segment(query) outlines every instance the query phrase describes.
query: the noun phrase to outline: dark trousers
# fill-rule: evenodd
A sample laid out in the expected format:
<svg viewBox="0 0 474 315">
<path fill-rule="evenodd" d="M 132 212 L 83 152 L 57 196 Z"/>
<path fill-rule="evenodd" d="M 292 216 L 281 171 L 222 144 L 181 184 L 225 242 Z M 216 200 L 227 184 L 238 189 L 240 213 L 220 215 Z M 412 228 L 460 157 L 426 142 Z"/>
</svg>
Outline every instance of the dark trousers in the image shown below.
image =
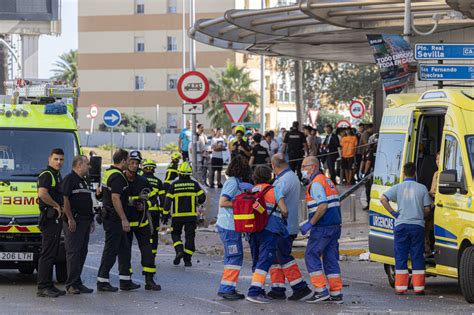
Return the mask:
<svg viewBox="0 0 474 315">
<path fill-rule="evenodd" d="M 74 233 L 69 231 L 67 222 L 63 223 L 65 243 L 67 267 L 67 272 L 68 274 L 66 284 L 66 288 L 73 287 L 77 287 L 82 284 L 81 275 L 88 251 L 88 247 L 91 223 L 91 220 L 76 220 L 76 229 Z"/>
<path fill-rule="evenodd" d="M 158 236 L 160 225 L 160 220 L 161 212 L 159 211 L 150 211 L 151 217 L 152 218 L 153 232 L 151 235 L 151 244 L 153 256 L 157 254 L 158 245 L 158 241 L 159 237 Z"/>
<path fill-rule="evenodd" d="M 215 174 L 217 174 L 217 184 L 220 185 L 222 184 L 221 176 L 223 164 L 223 159 L 219 158 L 214 158 L 214 156 L 211 160 L 211 168 L 209 172 L 209 185 L 212 187 L 214 184 Z"/>
<path fill-rule="evenodd" d="M 195 232 L 197 225 L 197 221 L 184 222 L 173 219 L 172 222 L 172 230 L 171 235 L 176 253 L 180 252 L 184 252 L 184 261 L 191 261 L 191 258 L 195 250 Z M 185 236 L 185 240 L 184 247 L 181 238 L 183 227 L 184 227 Z"/>
<path fill-rule="evenodd" d="M 119 275 L 125 278 L 130 277 L 131 259 L 131 244 L 126 232 L 122 231 L 122 225 L 120 220 L 116 220 L 105 218 L 103 220 L 103 224 L 105 232 L 105 241 L 104 248 L 98 273 L 98 282 L 109 282 L 109 273 L 118 258 Z"/>
<path fill-rule="evenodd" d="M 53 287 L 52 274 L 53 276 L 53 267 L 57 256 L 59 252 L 60 239 L 61 235 L 62 222 L 58 221 L 54 219 L 46 219 L 40 224 L 40 228 L 42 233 L 42 242 L 40 256 L 38 263 L 38 275 L 37 277 L 38 289 L 44 289 Z"/>
<path fill-rule="evenodd" d="M 301 170 L 302 162 L 302 158 L 304 157 L 289 157 L 289 163 L 288 163 L 291 170 L 297 173 L 297 175 L 301 181 L 302 175 Z"/>
<path fill-rule="evenodd" d="M 337 154 L 337 152 L 332 152 L 332 154 L 328 155 L 326 158 L 326 162 L 328 170 L 329 170 L 330 178 L 333 182 L 334 184 L 338 184 L 336 182 L 336 161 L 338 157 Z"/>
<path fill-rule="evenodd" d="M 183 151 L 181 152 L 182 156 L 183 162 L 185 161 L 189 161 L 189 152 L 187 151 Z"/>
<path fill-rule="evenodd" d="M 151 233 L 149 225 L 145 225 L 147 226 L 132 228 L 131 231 L 127 235 L 131 245 L 133 240 L 133 235 L 137 240 L 138 244 L 141 254 L 141 262 L 143 270 L 143 274 L 152 274 L 156 273 L 156 269 L 154 260 L 154 256 L 152 253 L 152 247 L 150 242 L 151 238 Z M 130 250 L 131 253 L 131 247 Z"/>
</svg>

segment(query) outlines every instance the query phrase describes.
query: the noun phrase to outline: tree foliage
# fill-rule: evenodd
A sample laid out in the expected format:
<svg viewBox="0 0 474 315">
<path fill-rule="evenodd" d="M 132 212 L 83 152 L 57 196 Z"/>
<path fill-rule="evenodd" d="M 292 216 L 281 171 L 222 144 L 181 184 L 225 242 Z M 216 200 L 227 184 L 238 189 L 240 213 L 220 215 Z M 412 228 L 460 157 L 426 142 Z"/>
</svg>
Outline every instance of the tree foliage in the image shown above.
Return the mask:
<svg viewBox="0 0 474 315">
<path fill-rule="evenodd" d="M 71 86 L 76 87 L 78 82 L 77 63 L 77 50 L 71 50 L 67 52 L 60 55 L 58 60 L 53 64 L 56 68 L 52 70 L 54 74 L 52 78 L 53 79 L 64 82 Z"/>
<path fill-rule="evenodd" d="M 245 122 L 251 121 L 255 117 L 254 110 L 257 104 L 258 95 L 253 90 L 251 86 L 254 81 L 250 78 L 250 74 L 243 67 L 239 67 L 232 63 L 228 63 L 225 69 L 221 71 L 211 68 L 215 75 L 215 79 L 209 79 L 210 89 L 208 98 L 205 103 L 206 113 L 210 119 L 212 126 L 210 127 L 220 127 L 229 130 L 231 125 L 231 122 L 224 108 L 223 103 L 226 102 L 250 102 L 250 108 L 248 113 L 244 119 Z"/>
<path fill-rule="evenodd" d="M 121 112 L 122 120 L 118 127 L 114 127 L 114 131 L 130 133 L 128 132 L 140 132 L 140 126 L 144 126 L 144 132 L 155 132 L 156 125 L 153 121 L 148 120 L 141 116 L 135 114 L 131 115 Z M 107 131 L 111 130 L 102 123 L 98 126 L 100 131 Z"/>
<path fill-rule="evenodd" d="M 344 117 L 340 114 L 336 112 L 323 108 L 321 108 L 318 115 L 317 122 L 317 129 L 320 134 L 324 134 L 324 127 L 328 124 L 332 125 L 334 127 L 339 120 L 344 119 Z"/>
</svg>

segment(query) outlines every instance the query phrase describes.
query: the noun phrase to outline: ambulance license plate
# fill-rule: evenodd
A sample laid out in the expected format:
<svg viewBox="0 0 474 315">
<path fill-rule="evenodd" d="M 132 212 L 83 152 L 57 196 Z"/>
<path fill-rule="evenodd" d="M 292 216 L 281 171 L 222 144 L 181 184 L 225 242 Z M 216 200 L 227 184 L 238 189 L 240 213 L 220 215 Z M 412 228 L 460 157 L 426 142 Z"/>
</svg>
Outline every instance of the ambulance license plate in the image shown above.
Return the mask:
<svg viewBox="0 0 474 315">
<path fill-rule="evenodd" d="M 0 261 L 33 261 L 33 253 L 29 252 L 0 252 Z"/>
</svg>

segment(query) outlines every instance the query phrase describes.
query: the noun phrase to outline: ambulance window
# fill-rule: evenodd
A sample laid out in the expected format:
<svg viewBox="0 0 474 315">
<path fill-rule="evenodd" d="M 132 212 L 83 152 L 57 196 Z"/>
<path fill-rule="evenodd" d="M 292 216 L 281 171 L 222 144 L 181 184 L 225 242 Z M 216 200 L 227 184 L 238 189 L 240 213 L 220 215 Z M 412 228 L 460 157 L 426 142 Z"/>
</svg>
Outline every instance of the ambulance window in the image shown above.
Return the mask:
<svg viewBox="0 0 474 315">
<path fill-rule="evenodd" d="M 468 135 L 470 136 L 466 136 L 466 140 L 468 152 L 468 155 L 471 168 L 471 174 L 474 175 L 474 136 L 472 135 Z"/>
<path fill-rule="evenodd" d="M 374 184 L 387 186 L 391 186 L 398 183 L 400 180 L 401 167 L 406 136 L 405 134 L 380 134 L 378 142 L 374 172 Z"/>
<path fill-rule="evenodd" d="M 461 152 L 457 139 L 452 136 L 448 135 L 446 137 L 445 143 L 444 166 L 444 170 L 457 170 L 457 178 L 459 182 L 464 181 L 464 170 Z"/>
</svg>

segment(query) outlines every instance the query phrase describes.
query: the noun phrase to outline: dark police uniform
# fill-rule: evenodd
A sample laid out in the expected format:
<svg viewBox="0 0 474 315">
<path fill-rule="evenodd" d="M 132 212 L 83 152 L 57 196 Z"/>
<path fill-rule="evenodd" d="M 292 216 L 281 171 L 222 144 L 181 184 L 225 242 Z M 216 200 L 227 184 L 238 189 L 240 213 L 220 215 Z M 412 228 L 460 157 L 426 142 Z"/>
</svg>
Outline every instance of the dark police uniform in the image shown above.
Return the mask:
<svg viewBox="0 0 474 315">
<path fill-rule="evenodd" d="M 112 193 L 120 194 L 120 198 L 123 209 L 126 211 L 128 202 L 129 192 L 128 182 L 122 171 L 118 168 L 112 166 L 105 171 L 102 181 L 102 199 L 104 208 L 102 217 L 105 234 L 105 243 L 97 280 L 98 284 L 109 282 L 109 273 L 114 264 L 118 255 L 119 273 L 120 281 L 131 281 L 130 261 L 131 259 L 131 245 L 127 233 L 123 231 L 121 220 L 113 206 L 112 199 Z"/>
<path fill-rule="evenodd" d="M 132 244 L 133 236 L 135 236 L 137 240 L 141 254 L 141 262 L 143 269 L 143 274 L 156 274 L 156 269 L 154 260 L 154 256 L 152 253 L 150 224 L 146 213 L 148 205 L 147 205 L 146 201 L 141 200 L 140 195 L 146 192 L 146 196 L 152 189 L 144 177 L 137 175 L 133 181 L 128 181 L 129 185 L 129 201 L 125 210 L 126 215 L 130 223 L 131 230 L 127 234 L 130 244 Z M 151 205 L 154 206 L 157 204 L 152 202 Z"/>
<path fill-rule="evenodd" d="M 267 149 L 260 145 L 260 143 L 257 143 L 252 150 L 252 155 L 254 158 L 254 165 L 252 166 L 261 165 L 268 165 L 268 164 L 270 157 Z"/>
<path fill-rule="evenodd" d="M 197 205 L 201 205 L 205 202 L 206 198 L 205 194 L 200 185 L 189 176 L 184 176 L 180 175 L 179 179 L 175 180 L 171 185 L 166 195 L 163 214 L 168 217 L 171 211 L 172 221 L 172 230 L 171 234 L 176 254 L 183 254 L 185 263 L 190 263 L 193 254 L 195 250 L 195 232 L 197 225 L 197 215 L 196 211 Z M 183 227 L 185 232 L 185 244 L 183 245 L 181 238 Z M 173 204 L 173 210 L 170 211 Z"/>
<path fill-rule="evenodd" d="M 81 275 L 88 251 L 89 238 L 91 225 L 93 221 L 93 204 L 91 192 L 85 179 L 77 174 L 75 171 L 73 171 L 65 177 L 62 185 L 63 195 L 69 198 L 70 205 L 72 214 L 76 222 L 76 228 L 75 232 L 70 232 L 68 226 L 67 217 L 64 215 L 64 225 L 63 223 L 65 242 L 68 277 L 66 283 L 66 288 L 72 287 L 77 288 L 82 284 Z"/>
<path fill-rule="evenodd" d="M 151 236 L 152 248 L 152 253 L 156 256 L 158 245 L 158 235 L 160 223 L 160 217 L 163 210 L 164 200 L 166 193 L 165 188 L 161 180 L 156 177 L 151 173 L 144 173 L 143 177 L 146 179 L 152 190 L 148 196 L 150 200 L 149 199 L 148 209 L 152 219 L 153 232 Z"/>
<path fill-rule="evenodd" d="M 37 276 L 38 288 L 40 290 L 54 287 L 52 280 L 53 266 L 57 255 L 58 257 L 61 234 L 62 223 L 56 210 L 46 204 L 39 197 L 39 207 L 40 211 L 39 226 L 42 233 L 42 243 L 40 255 L 38 263 L 38 278 Z M 60 172 L 51 167 L 48 166 L 48 168 L 41 172 L 38 178 L 37 187 L 40 188 L 46 188 L 52 199 L 62 207 L 63 205 L 63 197 L 61 187 L 62 178 Z"/>
<path fill-rule="evenodd" d="M 164 187 L 165 193 L 167 192 L 170 186 L 171 182 L 175 180 L 178 176 L 178 171 L 179 161 L 177 160 L 173 160 L 168 166 L 165 179 L 164 182 Z"/>
<path fill-rule="evenodd" d="M 306 142 L 306 138 L 303 132 L 296 129 L 292 129 L 291 131 L 287 132 L 286 137 L 285 135 L 284 143 L 287 144 L 287 149 L 289 161 L 289 165 L 292 171 L 296 171 L 300 179 L 302 178 L 301 171 L 301 167 L 304 156 L 304 145 Z"/>
</svg>

